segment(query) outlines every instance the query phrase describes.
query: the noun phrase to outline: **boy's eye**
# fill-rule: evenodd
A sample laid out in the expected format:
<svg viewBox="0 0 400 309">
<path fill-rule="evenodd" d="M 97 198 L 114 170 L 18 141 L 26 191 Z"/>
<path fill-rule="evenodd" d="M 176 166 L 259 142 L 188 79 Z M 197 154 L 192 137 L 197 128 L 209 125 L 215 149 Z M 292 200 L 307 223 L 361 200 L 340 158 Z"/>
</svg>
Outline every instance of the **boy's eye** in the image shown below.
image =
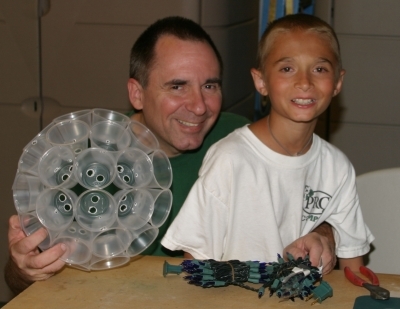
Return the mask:
<svg viewBox="0 0 400 309">
<path fill-rule="evenodd" d="M 286 72 L 291 72 L 291 68 L 289 67 L 285 67 L 281 69 L 281 71 Z"/>
</svg>

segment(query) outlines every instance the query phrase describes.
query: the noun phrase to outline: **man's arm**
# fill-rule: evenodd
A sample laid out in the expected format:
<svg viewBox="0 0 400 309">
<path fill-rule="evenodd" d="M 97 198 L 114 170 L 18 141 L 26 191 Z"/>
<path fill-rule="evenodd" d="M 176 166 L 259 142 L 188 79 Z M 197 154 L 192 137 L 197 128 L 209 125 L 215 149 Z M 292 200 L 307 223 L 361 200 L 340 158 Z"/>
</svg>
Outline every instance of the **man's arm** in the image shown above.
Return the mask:
<svg viewBox="0 0 400 309">
<path fill-rule="evenodd" d="M 41 253 L 37 247 L 47 236 L 47 232 L 44 228 L 39 230 L 27 237 L 21 228 L 18 216 L 14 215 L 9 220 L 8 240 L 9 244 L 9 254 L 10 256 L 5 268 L 5 277 L 6 281 L 13 293 L 18 294 L 35 281 L 40 280 L 44 280 L 48 278 L 63 267 L 65 263 L 58 259 L 65 253 L 66 247 L 64 244 L 59 244 Z"/>
<path fill-rule="evenodd" d="M 335 241 L 332 228 L 330 224 L 324 222 L 308 234 L 296 240 L 284 249 L 283 255 L 286 256 L 287 252 L 291 253 L 295 258 L 304 257 L 308 254 L 313 266 L 323 266 L 323 274 L 329 273 L 336 266 Z"/>
</svg>

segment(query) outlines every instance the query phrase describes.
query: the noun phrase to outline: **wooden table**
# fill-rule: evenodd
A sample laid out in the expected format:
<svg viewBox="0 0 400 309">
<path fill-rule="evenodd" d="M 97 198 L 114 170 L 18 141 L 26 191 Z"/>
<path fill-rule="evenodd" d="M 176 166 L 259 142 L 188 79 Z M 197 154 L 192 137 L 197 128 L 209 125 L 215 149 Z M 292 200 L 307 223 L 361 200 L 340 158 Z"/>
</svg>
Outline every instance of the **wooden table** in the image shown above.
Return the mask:
<svg viewBox="0 0 400 309">
<path fill-rule="evenodd" d="M 162 272 L 164 260 L 174 265 L 179 265 L 182 259 L 144 256 L 131 261 L 128 265 L 110 270 L 86 272 L 70 268 L 63 269 L 60 273 L 45 281 L 36 282 L 30 287 L 6 305 L 4 309 L 23 308 L 54 308 L 58 309 L 69 308 L 167 308 L 202 308 L 206 309 L 223 308 L 266 308 L 270 309 L 279 308 L 297 308 L 352 309 L 356 297 L 370 294 L 366 289 L 352 285 L 344 276 L 342 271 L 334 271 L 323 278 L 333 287 L 333 297 L 326 300 L 321 304 L 317 303 L 310 308 L 312 300 L 307 302 L 300 300 L 280 302 L 277 296 L 268 297 L 268 294 L 258 300 L 257 293 L 234 286 L 206 289 L 187 284 L 181 275 L 170 274 L 164 278 Z M 392 296 L 400 297 L 400 276 L 379 274 L 381 285 L 390 291 Z"/>
</svg>

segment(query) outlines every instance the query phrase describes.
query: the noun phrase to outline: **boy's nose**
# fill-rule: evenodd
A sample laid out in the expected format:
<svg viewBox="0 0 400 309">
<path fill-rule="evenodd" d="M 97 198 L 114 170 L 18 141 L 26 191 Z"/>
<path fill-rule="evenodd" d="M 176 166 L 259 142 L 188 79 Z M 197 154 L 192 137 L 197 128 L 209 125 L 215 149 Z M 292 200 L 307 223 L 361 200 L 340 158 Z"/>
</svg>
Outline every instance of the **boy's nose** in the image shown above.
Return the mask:
<svg viewBox="0 0 400 309">
<path fill-rule="evenodd" d="M 299 73 L 298 76 L 295 86 L 297 86 L 295 87 L 304 91 L 308 91 L 312 86 L 312 82 L 311 78 L 308 73 Z"/>
<path fill-rule="evenodd" d="M 206 112 L 207 108 L 203 94 L 199 91 L 193 91 L 186 105 L 187 110 L 193 113 L 198 116 L 202 115 Z"/>
</svg>

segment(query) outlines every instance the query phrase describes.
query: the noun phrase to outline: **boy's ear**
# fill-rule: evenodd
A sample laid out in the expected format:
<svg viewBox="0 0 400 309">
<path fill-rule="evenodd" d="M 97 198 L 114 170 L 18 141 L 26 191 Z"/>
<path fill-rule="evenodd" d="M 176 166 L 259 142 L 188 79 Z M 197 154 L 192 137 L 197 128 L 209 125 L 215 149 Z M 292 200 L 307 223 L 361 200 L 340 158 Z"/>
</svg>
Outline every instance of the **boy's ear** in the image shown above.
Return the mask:
<svg viewBox="0 0 400 309">
<path fill-rule="evenodd" d="M 131 77 L 128 81 L 127 85 L 128 89 L 129 99 L 134 109 L 138 110 L 142 110 L 143 108 L 143 88 L 139 82 L 135 79 Z"/>
<path fill-rule="evenodd" d="M 340 93 L 340 92 L 342 88 L 344 76 L 346 72 L 345 70 L 341 70 L 339 76 L 337 83 L 336 81 L 336 86 L 333 93 L 333 96 L 335 96 Z"/>
<path fill-rule="evenodd" d="M 258 70 L 253 68 L 252 70 L 251 68 L 251 74 L 253 79 L 254 85 L 256 89 L 260 94 L 264 96 L 268 95 L 268 92 L 266 88 L 264 80 L 263 80 L 261 72 Z"/>
</svg>

